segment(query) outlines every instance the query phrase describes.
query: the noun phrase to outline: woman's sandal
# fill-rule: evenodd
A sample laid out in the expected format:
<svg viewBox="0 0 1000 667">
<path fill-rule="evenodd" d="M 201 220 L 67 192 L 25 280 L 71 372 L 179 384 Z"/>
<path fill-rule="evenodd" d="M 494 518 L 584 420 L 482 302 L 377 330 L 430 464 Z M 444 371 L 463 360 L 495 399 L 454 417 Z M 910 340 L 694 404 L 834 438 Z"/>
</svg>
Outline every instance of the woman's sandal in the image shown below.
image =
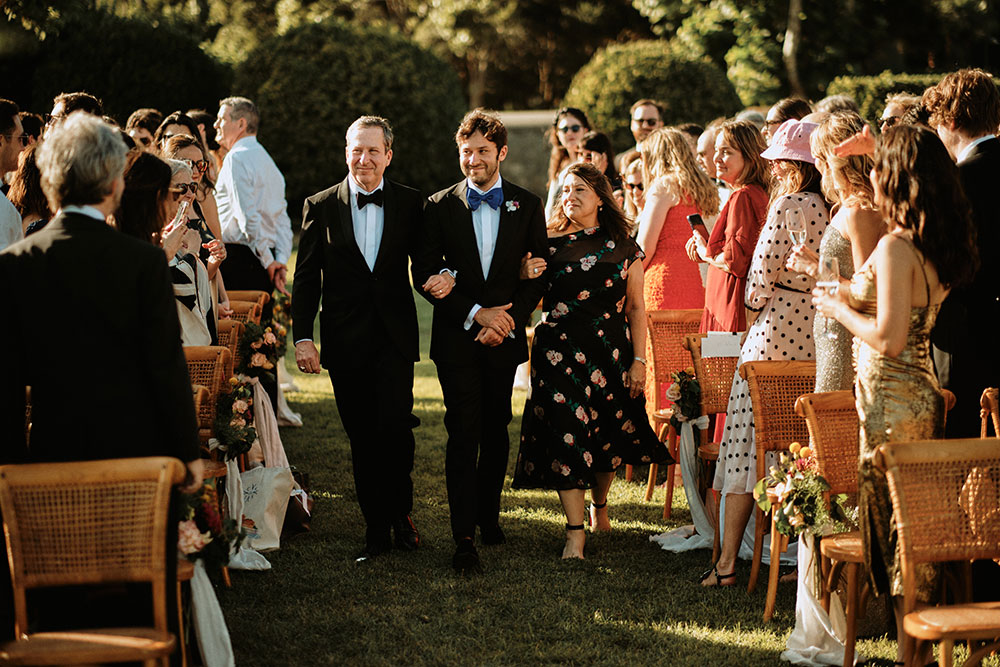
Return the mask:
<svg viewBox="0 0 1000 667">
<path fill-rule="evenodd" d="M 564 528 L 568 531 L 582 531 L 585 529 L 585 525 L 581 523 L 582 524 L 572 525 L 567 523 Z M 562 556 L 562 560 L 573 559 L 583 559 L 583 556 L 572 556 L 568 557 L 564 554 L 566 554 L 565 547 Z"/>
<path fill-rule="evenodd" d="M 729 587 L 735 585 L 736 573 L 735 569 L 730 573 L 725 575 L 719 574 L 717 567 L 714 567 L 710 570 L 706 571 L 700 578 L 699 582 L 704 583 L 713 573 L 716 578 L 716 584 L 707 587 Z M 723 583 L 728 580 L 733 580 L 729 583 Z"/>
<path fill-rule="evenodd" d="M 599 504 L 591 502 L 588 515 L 589 524 L 592 530 L 598 530 L 596 527 L 597 521 L 596 514 L 596 510 L 607 508 L 607 502 Z M 609 532 L 611 528 L 600 531 L 602 532 Z"/>
</svg>

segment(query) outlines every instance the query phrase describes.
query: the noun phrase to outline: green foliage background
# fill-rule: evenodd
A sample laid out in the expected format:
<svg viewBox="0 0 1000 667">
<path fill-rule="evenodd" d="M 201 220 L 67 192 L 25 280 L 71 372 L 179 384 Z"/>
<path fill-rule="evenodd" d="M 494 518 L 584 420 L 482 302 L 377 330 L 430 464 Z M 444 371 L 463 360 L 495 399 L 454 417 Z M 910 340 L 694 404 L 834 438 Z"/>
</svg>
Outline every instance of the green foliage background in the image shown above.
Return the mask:
<svg viewBox="0 0 1000 667">
<path fill-rule="evenodd" d="M 394 156 L 386 176 L 431 193 L 461 178 L 452 137 L 466 106 L 457 75 L 445 62 L 386 27 L 359 27 L 334 18 L 319 23 L 305 24 L 261 43 L 236 70 L 234 90 L 255 100 L 264 113 L 259 136 L 286 177 L 289 201 L 298 201 L 346 177 L 344 154 L 346 129 L 359 115 L 372 114 L 388 117 L 395 130 Z"/>
<path fill-rule="evenodd" d="M 693 59 L 668 42 L 648 40 L 610 46 L 599 53 L 575 75 L 566 96 L 566 104 L 586 110 L 593 124 L 609 135 L 616 150 L 622 150 L 634 143 L 629 127 L 629 107 L 638 99 L 646 97 L 660 100 L 665 106 L 664 122 L 668 124 L 690 121 L 703 122 L 738 111 L 742 107 L 734 88 L 722 70 L 705 58 Z"/>
</svg>

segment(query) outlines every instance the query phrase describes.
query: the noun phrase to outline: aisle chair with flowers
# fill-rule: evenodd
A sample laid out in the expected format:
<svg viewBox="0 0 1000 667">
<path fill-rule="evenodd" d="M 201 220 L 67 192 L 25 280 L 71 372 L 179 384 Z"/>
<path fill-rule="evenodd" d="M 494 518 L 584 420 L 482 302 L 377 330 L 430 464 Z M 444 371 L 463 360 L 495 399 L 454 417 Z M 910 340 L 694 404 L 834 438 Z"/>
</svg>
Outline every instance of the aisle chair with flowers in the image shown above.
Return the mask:
<svg viewBox="0 0 1000 667">
<path fill-rule="evenodd" d="M 230 307 L 233 311 L 232 315 L 232 319 L 243 323 L 250 322 L 260 324 L 262 313 L 262 307 L 259 301 L 246 301 L 230 300 Z"/>
<path fill-rule="evenodd" d="M 981 397 L 981 437 L 984 438 L 988 437 L 988 424 L 992 420 L 994 437 L 1000 437 L 1000 400 L 998 388 L 986 388 Z"/>
<path fill-rule="evenodd" d="M 176 558 L 176 553 L 168 553 L 166 536 L 172 485 L 182 483 L 186 471 L 181 461 L 166 456 L 93 461 L 0 466 L 0 495 L 14 603 L 14 640 L 0 645 L 0 664 L 96 664 L 130 661 L 167 665 L 167 657 L 176 649 L 176 638 L 168 631 L 166 570 L 168 558 Z M 147 582 L 152 588 L 152 627 L 107 628 L 30 634 L 26 590 L 44 587 L 108 584 L 120 582 Z"/>
<path fill-rule="evenodd" d="M 787 451 L 793 442 L 805 442 L 809 438 L 805 423 L 795 412 L 795 403 L 799 396 L 812 392 L 815 384 L 815 373 L 816 365 L 814 361 L 755 361 L 742 364 L 739 370 L 741 377 L 747 381 L 752 402 L 756 456 L 756 476 L 759 481 L 766 477 L 768 468 L 767 453 Z M 754 510 L 755 520 L 753 560 L 747 590 L 752 593 L 756 586 L 762 559 L 764 536 L 769 529 L 768 516 L 759 504 Z M 772 564 L 787 546 L 787 540 L 777 540 L 777 544 L 771 544 Z"/>
<path fill-rule="evenodd" d="M 897 532 L 903 583 L 903 649 L 905 665 L 914 665 L 921 642 L 939 642 L 939 663 L 946 667 L 952 666 L 954 641 L 963 640 L 969 643 L 969 656 L 964 665 L 977 665 L 992 652 L 1000 650 L 1000 601 L 920 607 L 916 599 L 915 566 L 922 563 L 960 562 L 966 569 L 971 561 L 1000 559 L 1000 439 L 986 438 L 889 443 L 880 447 L 877 462 L 886 470 Z"/>
<path fill-rule="evenodd" d="M 271 294 L 262 290 L 228 290 L 227 294 L 230 301 L 255 302 L 263 308 L 271 299 Z"/>
<path fill-rule="evenodd" d="M 239 355 L 239 342 L 245 330 L 245 326 L 242 322 L 232 319 L 224 319 L 218 321 L 218 345 L 229 348 L 232 355 L 234 368 L 239 368 L 241 364 L 241 359 Z"/>
<path fill-rule="evenodd" d="M 709 334 L 689 334 L 684 337 L 683 346 L 690 354 L 694 376 L 697 380 L 699 388 L 699 416 L 707 417 L 712 415 L 726 412 L 734 375 L 737 370 L 739 357 L 702 357 L 702 344 Z M 712 441 L 709 428 L 702 428 L 700 432 L 700 444 L 698 448 L 698 456 L 702 465 L 702 475 L 698 483 L 699 495 L 711 494 L 715 464 L 718 458 L 720 443 Z M 715 534 L 713 542 L 713 562 L 718 559 L 719 541 L 719 529 L 718 504 L 714 502 L 712 514 Z M 665 503 L 664 518 L 668 517 L 668 507 Z"/>
<path fill-rule="evenodd" d="M 660 383 L 671 383 L 673 373 L 689 366 L 688 351 L 683 347 L 682 340 L 685 335 L 699 332 L 702 315 L 702 309 L 656 310 L 647 312 L 648 348 L 651 352 L 647 374 L 654 376 L 654 397 L 646 396 L 646 402 L 652 401 L 651 425 L 661 441 L 666 441 L 672 457 L 677 460 L 677 433 L 670 424 L 673 408 L 664 406 Z M 669 518 L 675 484 L 673 463 L 667 467 L 667 510 L 665 518 Z M 645 501 L 651 500 L 658 472 L 658 464 L 652 463 L 649 468 Z M 626 480 L 632 480 L 632 466 L 626 466 Z"/>
</svg>

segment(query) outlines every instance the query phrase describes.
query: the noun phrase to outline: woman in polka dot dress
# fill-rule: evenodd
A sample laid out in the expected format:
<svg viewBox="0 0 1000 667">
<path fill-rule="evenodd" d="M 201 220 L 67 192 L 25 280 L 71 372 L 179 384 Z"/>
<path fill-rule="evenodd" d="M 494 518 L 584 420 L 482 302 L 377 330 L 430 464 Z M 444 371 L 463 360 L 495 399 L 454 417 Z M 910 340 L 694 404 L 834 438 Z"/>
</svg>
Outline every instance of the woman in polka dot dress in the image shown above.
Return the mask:
<svg viewBox="0 0 1000 667">
<path fill-rule="evenodd" d="M 766 222 L 754 251 L 745 294 L 748 331 L 741 349 L 740 363 L 763 360 L 810 360 L 814 357 L 812 292 L 815 282 L 812 278 L 787 269 L 784 265 L 793 245 L 788 226 L 790 220 L 799 216 L 804 222 L 807 247 L 818 253 L 821 237 L 829 223 L 829 213 L 820 189 L 821 179 L 809 150 L 809 135 L 817 124 L 788 120 L 777 130 L 769 148 L 761 155 L 771 161 L 776 187 Z M 702 580 L 703 586 L 733 585 L 735 581 L 735 561 L 753 505 L 751 493 L 756 481 L 756 456 L 751 399 L 747 383 L 736 373 L 729 398 L 726 422 L 713 488 L 726 495 L 722 550 L 716 566 Z"/>
</svg>

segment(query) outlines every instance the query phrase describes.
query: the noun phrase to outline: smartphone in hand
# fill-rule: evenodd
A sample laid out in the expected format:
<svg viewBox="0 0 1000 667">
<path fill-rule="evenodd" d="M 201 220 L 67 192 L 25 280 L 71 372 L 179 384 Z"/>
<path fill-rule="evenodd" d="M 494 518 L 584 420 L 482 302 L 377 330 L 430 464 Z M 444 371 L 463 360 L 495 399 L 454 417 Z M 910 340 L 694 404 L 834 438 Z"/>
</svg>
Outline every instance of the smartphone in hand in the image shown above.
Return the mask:
<svg viewBox="0 0 1000 667">
<path fill-rule="evenodd" d="M 693 232 L 697 233 L 707 242 L 709 238 L 709 232 L 702 218 L 698 213 L 686 216 Z"/>
</svg>

